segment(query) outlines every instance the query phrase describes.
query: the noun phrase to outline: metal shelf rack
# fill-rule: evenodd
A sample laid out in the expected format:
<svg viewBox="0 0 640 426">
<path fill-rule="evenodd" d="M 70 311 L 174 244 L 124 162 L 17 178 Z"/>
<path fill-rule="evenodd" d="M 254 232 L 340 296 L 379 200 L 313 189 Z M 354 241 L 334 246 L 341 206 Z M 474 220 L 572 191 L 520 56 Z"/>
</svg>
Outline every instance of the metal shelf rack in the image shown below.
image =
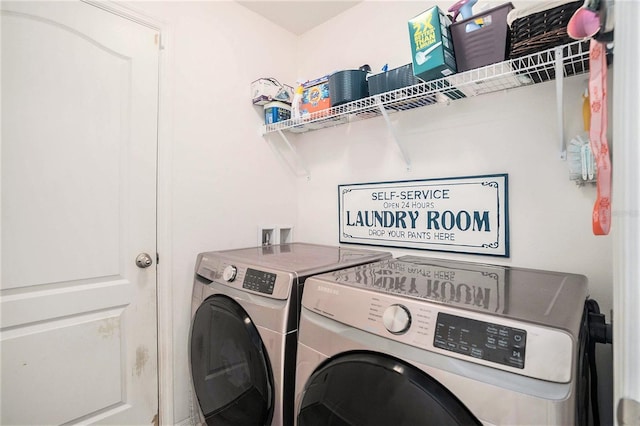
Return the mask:
<svg viewBox="0 0 640 426">
<path fill-rule="evenodd" d="M 300 133 L 344 124 L 380 116 L 384 117 L 408 167 L 410 167 L 410 160 L 398 138 L 389 118 L 390 114 L 440 103 L 447 103 L 469 97 L 555 80 L 558 106 L 558 120 L 561 143 L 560 149 L 562 159 L 566 154 L 563 132 L 562 101 L 562 81 L 564 77 L 586 73 L 589 67 L 589 42 L 577 41 L 571 43 L 517 58 L 433 80 L 372 96 L 306 115 L 300 119 L 291 119 L 261 126 L 262 136 L 276 132 L 283 138 L 295 157 L 298 158 L 293 145 L 289 142 L 285 133 Z"/>
</svg>

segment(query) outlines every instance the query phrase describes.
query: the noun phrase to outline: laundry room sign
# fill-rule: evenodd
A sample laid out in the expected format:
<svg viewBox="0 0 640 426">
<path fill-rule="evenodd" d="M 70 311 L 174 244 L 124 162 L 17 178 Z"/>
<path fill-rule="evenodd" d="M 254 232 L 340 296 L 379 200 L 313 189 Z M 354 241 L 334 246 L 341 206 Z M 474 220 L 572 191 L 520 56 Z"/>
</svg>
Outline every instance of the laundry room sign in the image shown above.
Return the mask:
<svg viewBox="0 0 640 426">
<path fill-rule="evenodd" d="M 339 185 L 339 239 L 341 243 L 350 243 L 499 256 L 509 257 L 508 196 L 508 174 L 492 175 L 388 182 Z"/>
</svg>

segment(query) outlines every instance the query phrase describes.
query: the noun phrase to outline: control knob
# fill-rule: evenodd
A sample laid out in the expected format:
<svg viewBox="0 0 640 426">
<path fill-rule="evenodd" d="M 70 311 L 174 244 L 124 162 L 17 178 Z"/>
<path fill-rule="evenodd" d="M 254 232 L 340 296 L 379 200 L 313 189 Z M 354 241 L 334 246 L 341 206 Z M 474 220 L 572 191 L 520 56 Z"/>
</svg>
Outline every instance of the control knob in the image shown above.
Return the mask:
<svg viewBox="0 0 640 426">
<path fill-rule="evenodd" d="M 394 334 L 401 334 L 407 331 L 411 324 L 411 316 L 409 311 L 404 305 L 395 304 L 386 308 L 383 314 L 383 323 L 388 331 Z"/>
<path fill-rule="evenodd" d="M 231 282 L 235 280 L 237 273 L 237 269 L 234 265 L 229 265 L 224 268 L 223 273 L 223 279 L 228 282 Z"/>
</svg>

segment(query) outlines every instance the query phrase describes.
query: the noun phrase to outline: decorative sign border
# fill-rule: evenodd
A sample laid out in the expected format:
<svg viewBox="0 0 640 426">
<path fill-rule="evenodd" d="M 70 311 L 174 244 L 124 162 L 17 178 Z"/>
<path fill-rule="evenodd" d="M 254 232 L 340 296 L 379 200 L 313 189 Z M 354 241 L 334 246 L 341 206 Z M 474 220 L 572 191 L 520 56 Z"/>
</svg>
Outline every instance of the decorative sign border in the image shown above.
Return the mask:
<svg viewBox="0 0 640 426">
<path fill-rule="evenodd" d="M 508 174 L 371 183 L 338 185 L 339 205 L 339 243 L 360 244 L 509 257 L 508 184 Z"/>
</svg>

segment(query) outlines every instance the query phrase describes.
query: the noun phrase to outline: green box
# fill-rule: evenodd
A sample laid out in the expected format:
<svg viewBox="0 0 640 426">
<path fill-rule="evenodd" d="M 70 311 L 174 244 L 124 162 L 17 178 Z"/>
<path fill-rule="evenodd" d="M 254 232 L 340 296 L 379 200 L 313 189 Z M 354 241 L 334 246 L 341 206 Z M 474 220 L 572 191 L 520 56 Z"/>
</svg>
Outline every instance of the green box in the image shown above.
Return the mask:
<svg viewBox="0 0 640 426">
<path fill-rule="evenodd" d="M 408 24 L 412 51 L 413 71 L 415 76 L 425 81 L 433 80 L 451 75 L 457 72 L 454 52 L 449 29 L 451 22 L 448 16 L 443 13 L 438 6 L 435 6 L 408 21 Z"/>
</svg>

